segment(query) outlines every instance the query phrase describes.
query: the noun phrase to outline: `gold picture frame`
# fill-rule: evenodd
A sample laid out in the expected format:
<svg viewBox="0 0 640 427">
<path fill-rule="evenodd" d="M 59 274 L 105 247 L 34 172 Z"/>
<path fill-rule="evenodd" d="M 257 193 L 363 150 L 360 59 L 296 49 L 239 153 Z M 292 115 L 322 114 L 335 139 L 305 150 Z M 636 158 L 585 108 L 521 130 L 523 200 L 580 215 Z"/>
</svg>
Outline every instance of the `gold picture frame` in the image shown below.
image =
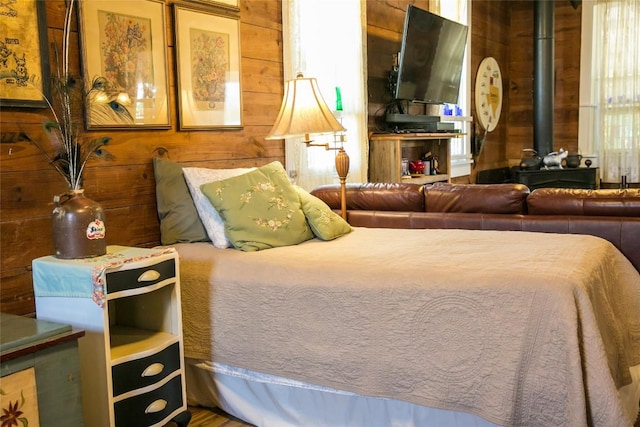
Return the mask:
<svg viewBox="0 0 640 427">
<path fill-rule="evenodd" d="M 220 7 L 227 8 L 235 11 L 239 11 L 239 5 L 238 0 L 185 0 L 191 3 L 199 3 L 203 5 Z"/>
<path fill-rule="evenodd" d="M 139 0 L 133 8 L 129 2 L 102 0 L 80 1 L 80 22 L 83 68 L 86 90 L 85 112 L 87 129 L 150 129 L 165 129 L 171 126 L 170 119 L 165 10 L 165 3 L 161 0 Z"/>
<path fill-rule="evenodd" d="M 5 2 L 0 8 L 0 61 L 0 107 L 24 107 L 47 108 L 46 100 L 50 98 L 50 72 L 45 2 L 36 0 L 23 0 L 16 2 Z"/>
<path fill-rule="evenodd" d="M 242 129 L 242 104 L 240 56 L 239 17 L 233 14 L 211 9 L 191 8 L 174 3 L 175 40 L 179 130 L 189 130 L 218 128 L 229 129 Z"/>
</svg>

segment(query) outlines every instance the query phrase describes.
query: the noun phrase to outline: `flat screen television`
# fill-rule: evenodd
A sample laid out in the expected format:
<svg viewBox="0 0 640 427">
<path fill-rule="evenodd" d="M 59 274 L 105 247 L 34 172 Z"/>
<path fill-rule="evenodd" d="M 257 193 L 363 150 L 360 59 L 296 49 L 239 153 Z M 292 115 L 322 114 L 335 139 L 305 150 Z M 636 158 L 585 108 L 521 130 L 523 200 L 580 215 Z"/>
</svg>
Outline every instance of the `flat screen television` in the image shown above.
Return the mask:
<svg viewBox="0 0 640 427">
<path fill-rule="evenodd" d="M 458 103 L 458 96 L 468 27 L 411 5 L 406 10 L 401 50 L 398 59 L 398 70 L 394 98 L 398 100 L 404 100 L 432 104 Z"/>
</svg>

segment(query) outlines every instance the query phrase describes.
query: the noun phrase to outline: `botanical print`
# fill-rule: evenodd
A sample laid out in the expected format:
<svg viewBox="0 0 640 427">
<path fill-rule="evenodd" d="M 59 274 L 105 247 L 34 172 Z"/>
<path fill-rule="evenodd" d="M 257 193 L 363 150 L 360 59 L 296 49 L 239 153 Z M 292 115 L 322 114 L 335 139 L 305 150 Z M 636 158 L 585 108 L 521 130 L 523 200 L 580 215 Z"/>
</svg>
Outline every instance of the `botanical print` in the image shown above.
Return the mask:
<svg viewBox="0 0 640 427">
<path fill-rule="evenodd" d="M 39 33 L 36 1 L 16 0 L 0 0 L 0 98 L 7 99 L 31 101 L 43 101 L 43 80 L 39 41 Z"/>
<path fill-rule="evenodd" d="M 168 100 L 168 83 L 167 76 L 165 2 L 160 0 L 139 0 L 135 2 L 104 0 L 79 1 L 80 35 L 87 101 L 85 105 L 88 129 L 108 127 L 119 128 L 170 128 L 170 114 Z"/>
<path fill-rule="evenodd" d="M 178 82 L 179 130 L 214 128 L 212 127 L 238 128 L 242 127 L 242 94 L 241 87 L 239 23 L 238 17 L 214 12 L 210 13 L 201 10 L 184 8 L 176 3 L 174 9 L 176 62 Z"/>
<path fill-rule="evenodd" d="M 20 426 L 39 427 L 39 417 L 37 401 L 37 394 L 34 368 L 29 368 L 0 378 L 0 404 L 2 408 L 0 415 L 0 427 L 16 427 Z"/>
<path fill-rule="evenodd" d="M 154 78 L 154 69 L 151 38 L 151 19 L 99 10 L 98 17 L 101 76 L 93 77 L 92 88 L 94 92 L 90 98 L 94 104 L 91 117 L 91 123 L 120 122 L 131 124 L 154 102 L 156 89 Z"/>
<path fill-rule="evenodd" d="M 229 34 L 220 33 L 192 28 L 190 32 L 192 95 L 195 106 L 198 110 L 213 110 L 223 108 L 225 99 L 225 90 L 229 68 Z"/>
<path fill-rule="evenodd" d="M 103 75 L 107 80 L 110 88 L 119 92 L 126 92 L 132 100 L 139 93 L 144 97 L 151 97 L 154 84 L 153 63 L 151 51 L 151 19 L 123 15 L 111 12 L 99 11 L 98 18 L 100 33 L 100 45 Z"/>
</svg>

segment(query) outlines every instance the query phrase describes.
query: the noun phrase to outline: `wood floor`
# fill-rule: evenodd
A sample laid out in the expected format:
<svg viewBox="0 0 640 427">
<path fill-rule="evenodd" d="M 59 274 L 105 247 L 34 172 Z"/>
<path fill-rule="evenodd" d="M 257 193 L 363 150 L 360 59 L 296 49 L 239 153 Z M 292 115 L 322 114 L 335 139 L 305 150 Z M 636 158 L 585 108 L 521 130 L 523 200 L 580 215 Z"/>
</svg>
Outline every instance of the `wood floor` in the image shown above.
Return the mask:
<svg viewBox="0 0 640 427">
<path fill-rule="evenodd" d="M 190 406 L 188 408 L 192 415 L 191 421 L 188 426 L 191 427 L 252 427 L 252 425 L 244 422 L 226 413 L 217 407 L 213 409 L 209 408 L 197 407 Z M 166 424 L 166 427 L 174 427 L 177 425 L 173 422 Z"/>
<path fill-rule="evenodd" d="M 241 420 L 230 415 L 218 408 L 213 409 L 200 407 L 189 407 L 189 409 L 192 414 L 192 418 L 189 427 L 246 427 L 251 425 L 246 423 Z"/>
</svg>

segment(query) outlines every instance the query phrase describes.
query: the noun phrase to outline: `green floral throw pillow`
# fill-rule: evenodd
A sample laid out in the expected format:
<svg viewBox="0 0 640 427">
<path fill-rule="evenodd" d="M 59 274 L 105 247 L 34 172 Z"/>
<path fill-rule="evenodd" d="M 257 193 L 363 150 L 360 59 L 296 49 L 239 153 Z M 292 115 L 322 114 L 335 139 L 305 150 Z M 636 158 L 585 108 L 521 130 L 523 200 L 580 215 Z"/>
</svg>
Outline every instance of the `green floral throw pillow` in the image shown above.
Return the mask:
<svg viewBox="0 0 640 427">
<path fill-rule="evenodd" d="M 281 246 L 294 245 L 310 239 L 314 237 L 302 210 L 298 193 L 290 182 L 282 165 L 278 162 L 272 162 L 251 172 L 235 177 L 202 185 L 200 189 L 216 209 L 224 221 L 226 233 L 234 247 L 246 251 L 256 251 Z"/>
<path fill-rule="evenodd" d="M 295 186 L 300 198 L 302 209 L 315 236 L 322 240 L 332 240 L 352 231 L 352 227 L 339 215 L 329 208 L 325 202 L 309 193 L 299 186 Z"/>
</svg>

